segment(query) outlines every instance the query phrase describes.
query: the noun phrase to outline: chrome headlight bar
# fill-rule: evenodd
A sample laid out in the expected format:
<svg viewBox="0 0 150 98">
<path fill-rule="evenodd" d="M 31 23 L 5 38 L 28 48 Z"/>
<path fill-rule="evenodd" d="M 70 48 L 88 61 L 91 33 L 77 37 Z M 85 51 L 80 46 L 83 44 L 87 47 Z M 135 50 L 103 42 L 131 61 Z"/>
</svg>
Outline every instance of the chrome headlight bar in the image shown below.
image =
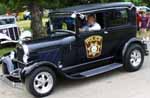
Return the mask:
<svg viewBox="0 0 150 98">
<path fill-rule="evenodd" d="M 27 45 L 23 44 L 22 46 L 24 53 L 23 57 L 23 61 L 24 63 L 28 63 L 28 61 L 29 49 Z"/>
</svg>

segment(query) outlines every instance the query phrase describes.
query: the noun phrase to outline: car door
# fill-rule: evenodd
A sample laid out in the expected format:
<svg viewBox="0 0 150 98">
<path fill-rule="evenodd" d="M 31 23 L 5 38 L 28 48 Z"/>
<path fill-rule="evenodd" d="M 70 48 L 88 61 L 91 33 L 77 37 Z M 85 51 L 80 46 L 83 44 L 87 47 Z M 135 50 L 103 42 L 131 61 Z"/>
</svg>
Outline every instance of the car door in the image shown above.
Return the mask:
<svg viewBox="0 0 150 98">
<path fill-rule="evenodd" d="M 77 35 L 75 40 L 65 45 L 64 44 L 62 48 L 63 58 L 62 56 L 63 62 L 63 66 L 64 66 L 63 70 L 68 73 L 72 73 L 74 72 L 86 70 L 90 68 L 101 66 L 103 66 L 109 64 L 113 62 L 113 57 L 110 53 L 111 41 L 107 39 L 107 34 L 105 34 L 105 30 L 101 30 L 99 31 L 87 32 L 81 33 Z"/>
<path fill-rule="evenodd" d="M 131 11 L 127 8 L 113 8 L 115 9 L 110 9 L 105 11 L 106 25 L 105 23 L 106 27 L 105 30 L 107 33 L 107 37 L 108 39 L 106 40 L 114 41 L 111 44 L 110 51 L 111 49 L 110 54 L 115 55 L 116 55 L 116 54 L 122 46 L 120 45 L 122 45 L 126 42 L 132 37 L 135 36 L 136 28 L 135 24 L 133 24 L 135 20 L 136 19 L 132 18 L 130 20 L 129 16 L 131 17 L 135 17 L 131 15 L 135 15 L 130 13 L 132 13 L 132 11 Z"/>
<path fill-rule="evenodd" d="M 108 64 L 112 62 L 113 56 L 110 52 L 111 52 L 111 47 L 110 49 L 112 42 L 107 36 L 108 36 L 106 31 L 104 29 L 99 31 L 87 32 L 81 33 L 79 34 L 77 39 L 78 47 L 78 63 L 82 64 L 80 63 L 95 62 L 92 64 L 99 62 L 99 66 L 101 65 Z"/>
</svg>

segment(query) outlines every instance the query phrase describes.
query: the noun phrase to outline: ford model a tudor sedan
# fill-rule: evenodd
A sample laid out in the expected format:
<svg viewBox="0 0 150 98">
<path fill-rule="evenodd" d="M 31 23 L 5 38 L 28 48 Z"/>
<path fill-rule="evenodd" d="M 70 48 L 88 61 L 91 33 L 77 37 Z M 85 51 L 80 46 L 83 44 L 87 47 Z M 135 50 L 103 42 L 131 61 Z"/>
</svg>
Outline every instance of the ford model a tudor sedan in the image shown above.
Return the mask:
<svg viewBox="0 0 150 98">
<path fill-rule="evenodd" d="M 139 70 L 143 64 L 145 54 L 148 55 L 147 45 L 142 41 L 136 38 L 137 27 L 136 24 L 136 11 L 135 6 L 131 3 L 111 3 L 109 4 L 93 4 L 77 6 L 68 8 L 61 9 L 50 13 L 50 19 L 48 23 L 48 37 L 36 40 L 28 41 L 23 42 L 17 45 L 16 50 L 8 54 L 1 58 L 2 62 L 3 69 L 3 73 L 9 80 L 17 82 L 21 82 L 25 84 L 29 92 L 35 96 L 42 97 L 48 96 L 52 91 L 55 86 L 56 81 L 59 75 L 72 79 L 81 79 L 89 77 L 96 75 L 116 69 L 122 67 L 127 71 L 132 72 Z"/>
</svg>

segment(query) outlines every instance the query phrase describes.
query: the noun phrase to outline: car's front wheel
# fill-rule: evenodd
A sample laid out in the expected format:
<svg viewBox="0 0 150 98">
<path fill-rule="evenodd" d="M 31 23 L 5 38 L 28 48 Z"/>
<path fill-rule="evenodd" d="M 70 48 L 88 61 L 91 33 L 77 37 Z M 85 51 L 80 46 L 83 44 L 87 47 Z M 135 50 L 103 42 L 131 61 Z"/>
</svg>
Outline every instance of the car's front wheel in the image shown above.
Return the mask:
<svg viewBox="0 0 150 98">
<path fill-rule="evenodd" d="M 130 46 L 127 50 L 123 59 L 124 59 L 124 68 L 127 70 L 125 71 L 133 72 L 139 70 L 143 64 L 144 58 L 144 53 L 143 49 L 140 45 L 136 44 L 134 44 L 130 45 Z"/>
<path fill-rule="evenodd" d="M 30 93 L 36 97 L 45 97 L 49 95 L 52 91 L 54 87 L 56 80 L 56 76 L 55 74 L 50 68 L 46 67 L 40 67 L 36 69 L 27 77 L 26 76 L 25 84 L 27 89 Z"/>
</svg>

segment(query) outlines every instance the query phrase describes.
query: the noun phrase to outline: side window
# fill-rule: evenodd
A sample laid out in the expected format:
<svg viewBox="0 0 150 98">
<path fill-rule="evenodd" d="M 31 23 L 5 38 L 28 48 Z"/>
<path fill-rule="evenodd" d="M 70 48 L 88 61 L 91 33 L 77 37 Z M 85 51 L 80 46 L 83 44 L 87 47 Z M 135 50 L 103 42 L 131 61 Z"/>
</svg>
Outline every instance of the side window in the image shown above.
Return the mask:
<svg viewBox="0 0 150 98">
<path fill-rule="evenodd" d="M 113 27 L 127 24 L 128 22 L 128 10 L 126 9 L 112 9 L 114 10 L 110 10 L 106 12 L 106 23 L 107 27 Z"/>
<path fill-rule="evenodd" d="M 103 30 L 104 27 L 104 13 L 103 12 L 99 12 L 97 13 L 96 14 L 96 18 L 97 24 L 98 22 Z"/>
</svg>

